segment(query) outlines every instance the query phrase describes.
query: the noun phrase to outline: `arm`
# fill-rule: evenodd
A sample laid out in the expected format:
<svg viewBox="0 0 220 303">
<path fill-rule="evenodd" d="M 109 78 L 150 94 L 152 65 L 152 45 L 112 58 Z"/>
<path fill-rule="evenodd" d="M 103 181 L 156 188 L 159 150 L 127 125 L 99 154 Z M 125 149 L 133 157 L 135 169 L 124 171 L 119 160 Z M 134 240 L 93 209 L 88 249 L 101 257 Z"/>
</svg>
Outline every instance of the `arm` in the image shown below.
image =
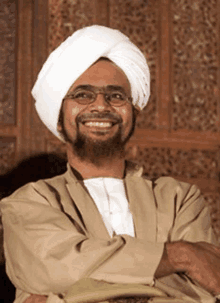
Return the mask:
<svg viewBox="0 0 220 303">
<path fill-rule="evenodd" d="M 58 293 L 66 290 L 75 282 L 84 277 L 91 277 L 98 280 L 103 280 L 115 283 L 139 283 L 148 284 L 152 282 L 152 279 L 163 252 L 164 243 L 146 242 L 146 241 L 124 235 L 105 239 L 100 239 L 92 237 L 77 228 L 77 224 L 69 220 L 67 216 L 58 209 L 49 206 L 45 196 L 38 193 L 40 192 L 29 188 L 29 191 L 23 194 L 23 198 L 14 196 L 3 203 L 2 208 L 4 223 L 5 239 L 7 239 L 5 247 L 7 262 L 7 271 L 15 286 L 27 292 L 32 293 L 48 294 L 50 292 Z M 201 206 L 197 212 L 192 209 L 195 193 L 189 190 L 190 203 L 185 203 L 186 207 L 193 216 L 186 216 L 187 219 L 199 222 Z M 174 225 L 172 237 L 180 238 L 180 233 L 187 234 L 187 228 L 182 228 L 181 232 L 178 231 L 185 224 L 187 220 L 180 224 L 182 215 L 178 215 L 177 224 Z M 160 205 L 170 204 L 173 209 L 174 196 L 165 194 L 165 197 L 161 197 L 160 201 Z M 182 190 L 183 194 L 178 195 L 180 203 L 188 198 L 185 195 L 186 190 Z M 201 238 L 204 240 L 209 240 L 209 233 L 203 231 Z M 24 198 L 27 196 L 32 198 L 32 202 Z M 180 208 L 184 211 L 184 206 Z M 170 219 L 173 220 L 173 214 Z M 182 212 L 176 211 L 178 214 Z M 194 231 L 190 231 L 190 235 Z"/>
<path fill-rule="evenodd" d="M 75 282 L 84 277 L 91 277 L 98 280 L 102 280 L 113 282 L 141 283 L 146 284 L 151 283 L 155 270 L 163 251 L 163 243 L 145 243 L 144 241 L 127 236 L 117 236 L 113 238 L 101 239 L 95 238 L 78 231 L 77 226 L 73 224 L 66 215 L 59 210 L 44 204 L 33 201 L 16 200 L 15 202 L 8 199 L 2 206 L 5 240 L 5 250 L 7 262 L 7 272 L 16 287 L 28 293 L 35 293 L 47 295 L 51 292 L 56 293 L 65 291 Z M 152 260 L 153 257 L 155 263 L 151 262 L 143 262 L 143 260 Z"/>
<path fill-rule="evenodd" d="M 220 250 L 212 229 L 209 209 L 196 186 L 189 187 L 189 185 L 182 183 L 181 185 L 184 190 L 177 189 L 178 195 L 176 195 L 176 205 L 174 217 L 175 217 L 175 222 L 170 230 L 168 240 L 169 242 L 165 243 L 164 250 L 161 260 L 155 273 L 155 277 L 158 278 L 164 277 L 173 273 L 184 273 L 197 284 L 210 292 L 215 294 L 220 292 L 219 284 L 220 280 L 219 270 L 220 262 Z M 168 195 L 170 193 L 165 192 L 164 195 Z"/>
<path fill-rule="evenodd" d="M 201 285 L 205 289 L 212 293 L 214 295 L 219 294 L 220 290 L 220 249 L 213 245 L 205 242 L 192 243 L 184 241 L 178 241 L 180 242 L 166 243 L 163 255 L 160 262 L 155 274 L 156 278 L 159 278 L 173 273 L 182 272 L 187 274 L 191 278 Z M 32 295 L 23 303 L 46 303 L 47 298 L 46 296 Z"/>
<path fill-rule="evenodd" d="M 166 243 L 163 255 L 160 262 L 155 274 L 155 277 L 158 278 L 174 273 L 184 273 L 201 286 L 208 291 L 214 295 L 220 294 L 220 248 L 212 244 L 205 242 L 200 242 L 194 243 L 183 241 L 177 241 L 179 242 Z"/>
</svg>

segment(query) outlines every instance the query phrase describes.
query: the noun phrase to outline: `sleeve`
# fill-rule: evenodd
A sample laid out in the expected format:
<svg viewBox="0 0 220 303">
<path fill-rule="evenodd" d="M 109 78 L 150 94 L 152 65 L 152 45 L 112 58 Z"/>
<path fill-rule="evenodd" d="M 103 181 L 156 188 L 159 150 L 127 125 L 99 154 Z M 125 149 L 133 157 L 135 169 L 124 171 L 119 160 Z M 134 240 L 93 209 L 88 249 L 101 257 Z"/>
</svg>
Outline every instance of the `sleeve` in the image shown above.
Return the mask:
<svg viewBox="0 0 220 303">
<path fill-rule="evenodd" d="M 197 186 L 171 180 L 171 182 L 165 182 L 161 181 L 156 191 L 156 195 L 158 203 L 159 220 L 161 218 L 161 223 L 160 227 L 161 233 L 161 237 L 165 236 L 162 231 L 168 230 L 167 235 L 168 233 L 167 241 L 171 242 L 183 240 L 183 241 L 196 242 L 202 241 L 211 243 L 215 245 L 218 245 L 211 223 L 210 210 Z M 178 296 L 178 293 L 182 295 L 184 294 L 190 296 L 190 298 L 195 298 L 196 302 L 214 302 L 214 299 L 212 295 L 194 282 L 184 274 L 173 274 L 159 279 L 155 281 L 155 286 L 166 292 L 172 296 Z M 162 203 L 162 201 L 166 201 L 166 203 Z"/>
<path fill-rule="evenodd" d="M 182 240 L 193 242 L 205 241 L 216 245 L 217 241 L 212 227 L 209 207 L 206 203 L 200 191 L 196 185 L 192 185 L 184 182 L 180 182 L 170 177 L 162 177 L 157 180 L 154 187 L 154 192 L 157 205 L 158 235 L 158 241 L 170 241 L 170 242 Z"/>
<path fill-rule="evenodd" d="M 214 233 L 212 226 L 210 212 L 210 207 L 206 203 L 200 191 L 196 185 L 190 185 L 183 182 L 182 186 L 177 188 L 177 193 L 178 199 L 176 199 L 176 204 L 175 223 L 170 231 L 170 241 L 176 241 L 181 240 L 193 242 L 198 242 L 203 241 L 218 245 L 217 239 Z"/>
<path fill-rule="evenodd" d="M 27 196 L 31 197 L 31 200 L 20 199 L 16 196 L 11 197 L 1 202 L 2 219 L 4 228 L 4 246 L 6 258 L 6 267 L 9 277 L 16 288 L 28 293 L 33 293 L 47 295 L 52 292 L 56 294 L 65 292 L 72 284 L 81 279 L 87 277 L 99 280 L 116 283 L 136 283 L 149 284 L 152 282 L 154 273 L 162 255 L 164 243 L 145 243 L 144 241 L 124 235 L 106 239 L 88 238 L 88 236 L 78 230 L 77 225 L 73 224 L 66 215 L 59 210 L 48 205 L 45 197 L 37 192 L 32 188 Z"/>
<path fill-rule="evenodd" d="M 174 182 L 159 183 L 155 190 L 158 210 L 158 224 L 164 234 L 159 243 L 148 242 L 125 235 L 107 239 L 92 238 L 79 229 L 64 213 L 48 204 L 47 199 L 44 195 L 32 188 L 22 196 L 14 195 L 1 202 L 1 207 L 4 229 L 4 240 L 7 273 L 16 288 L 26 293 L 33 293 L 45 295 L 62 293 L 66 291 L 77 281 L 86 277 L 114 283 L 133 283 L 152 284 L 155 269 L 159 263 L 167 237 L 171 241 L 181 240 L 196 241 L 212 241 L 212 234 L 209 215 L 199 192 L 196 187 L 183 184 L 177 186 Z M 26 195 L 30 200 L 24 199 Z"/>
</svg>

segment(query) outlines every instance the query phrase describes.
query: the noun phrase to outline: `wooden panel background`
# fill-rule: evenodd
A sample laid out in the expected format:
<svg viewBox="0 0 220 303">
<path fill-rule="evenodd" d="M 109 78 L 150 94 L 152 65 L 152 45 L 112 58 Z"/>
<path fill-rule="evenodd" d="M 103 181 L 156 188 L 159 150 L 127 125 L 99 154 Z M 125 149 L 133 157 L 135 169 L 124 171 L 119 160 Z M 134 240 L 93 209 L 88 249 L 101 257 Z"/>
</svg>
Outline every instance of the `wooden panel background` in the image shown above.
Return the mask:
<svg viewBox="0 0 220 303">
<path fill-rule="evenodd" d="M 30 92 L 36 76 L 48 54 L 61 43 L 63 39 L 79 28 L 93 24 L 100 24 L 119 29 L 127 35 L 144 53 L 151 69 L 151 97 L 147 107 L 138 118 L 136 131 L 127 148 L 127 158 L 134 160 L 143 165 L 145 174 L 150 177 L 156 177 L 160 175 L 170 175 L 181 180 L 198 184 L 211 208 L 214 228 L 220 239 L 220 96 L 220 0 L 201 1 L 196 0 L 145 0 L 33 0 L 3 0 L 0 5 L 1 44 L 0 71 L 0 159 L 1 175 L 22 159 L 40 153 L 55 153 L 63 155 L 66 147 L 53 137 L 38 118 Z"/>
</svg>

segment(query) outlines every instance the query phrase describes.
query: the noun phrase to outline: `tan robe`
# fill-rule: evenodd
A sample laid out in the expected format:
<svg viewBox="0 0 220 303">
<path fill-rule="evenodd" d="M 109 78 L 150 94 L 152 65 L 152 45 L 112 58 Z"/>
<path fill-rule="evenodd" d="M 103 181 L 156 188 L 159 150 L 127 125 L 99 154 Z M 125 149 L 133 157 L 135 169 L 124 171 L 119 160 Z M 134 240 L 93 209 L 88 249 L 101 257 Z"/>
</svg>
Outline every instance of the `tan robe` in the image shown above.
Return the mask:
<svg viewBox="0 0 220 303">
<path fill-rule="evenodd" d="M 102 301 L 115 296 L 128 295 L 149 294 L 157 303 L 171 295 L 167 302 L 172 302 L 170 298 L 176 298 L 185 302 L 214 302 L 213 297 L 186 277 L 174 274 L 155 282 L 156 287 L 151 287 L 155 271 L 159 263 L 163 251 L 164 243 L 168 241 L 185 240 L 194 242 L 201 241 L 216 243 L 210 223 L 209 211 L 196 186 L 192 186 L 186 183 L 179 182 L 169 177 L 162 177 L 153 182 L 142 177 L 140 169 L 127 168 L 125 183 L 130 209 L 133 215 L 136 237 L 121 235 L 110 237 L 95 204 L 81 181 L 77 179 L 68 165 L 68 171 L 63 175 L 50 179 L 28 184 L 17 191 L 1 202 L 1 209 L 4 228 L 4 244 L 6 260 L 6 270 L 12 282 L 17 289 L 17 302 L 22 302 L 29 294 L 33 293 L 49 295 L 53 298 L 51 302 L 60 301 L 57 295 L 61 294 L 65 297 L 67 302 L 86 302 L 95 300 Z"/>
</svg>

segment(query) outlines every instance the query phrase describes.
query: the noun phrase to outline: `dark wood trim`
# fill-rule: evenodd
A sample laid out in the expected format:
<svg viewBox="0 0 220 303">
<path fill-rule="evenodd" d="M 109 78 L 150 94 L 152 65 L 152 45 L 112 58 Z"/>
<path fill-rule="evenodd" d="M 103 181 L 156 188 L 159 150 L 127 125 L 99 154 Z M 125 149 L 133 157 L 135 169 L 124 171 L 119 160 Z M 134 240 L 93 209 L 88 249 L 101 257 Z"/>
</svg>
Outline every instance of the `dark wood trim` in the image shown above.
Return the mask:
<svg viewBox="0 0 220 303">
<path fill-rule="evenodd" d="M 33 85 L 35 82 L 38 74 L 48 55 L 48 0 L 35 0 L 33 8 L 33 25 L 32 48 L 32 52 L 33 62 L 32 69 Z M 31 119 L 30 123 L 31 127 L 31 154 L 37 153 L 44 152 L 45 147 L 44 142 L 45 137 L 47 134 L 46 128 L 41 121 L 36 112 L 33 99 L 32 97 L 31 108 L 31 116 L 30 114 Z"/>
<path fill-rule="evenodd" d="M 159 28 L 160 30 L 160 64 L 158 69 L 159 71 L 159 82 L 157 88 L 159 91 L 159 95 L 157 107 L 158 107 L 158 118 L 157 120 L 159 129 L 165 129 L 170 130 L 170 109 L 171 111 L 170 104 L 170 47 L 170 0 L 161 0 L 160 11 L 160 18 L 159 16 L 160 24 Z"/>
<path fill-rule="evenodd" d="M 218 5 L 217 3 L 218 11 L 217 9 L 218 14 L 217 19 L 218 24 L 217 29 L 218 27 L 217 37 L 216 41 L 218 46 L 218 70 L 217 74 L 218 80 L 218 86 L 216 95 L 218 107 L 218 125 L 217 123 L 218 129 L 219 134 L 220 132 L 220 0 L 218 0 Z M 219 143 L 220 145 L 220 140 Z M 220 202 L 219 203 L 220 205 Z"/>
<path fill-rule="evenodd" d="M 153 146 L 161 146 L 174 147 L 186 149 L 196 148 L 213 149 L 218 148 L 220 144 L 220 133 L 206 132 L 195 132 L 186 130 L 174 131 L 170 132 L 165 130 L 136 129 L 134 136 L 131 139 L 132 144 L 147 145 L 151 144 Z"/>
<path fill-rule="evenodd" d="M 31 46 L 32 36 L 32 32 L 33 2 L 28 0 L 19 0 L 17 8 L 18 9 L 17 30 L 17 85 L 17 96 L 16 100 L 17 106 L 17 149 L 16 158 L 19 159 L 28 156 L 30 153 L 30 124 L 29 122 L 31 110 L 31 101 L 30 92 L 32 84 L 32 50 Z M 9 128 L 5 127 L 5 132 L 9 131 Z"/>
<path fill-rule="evenodd" d="M 0 125 L 0 137 L 7 137 L 14 136 L 12 137 L 16 136 L 16 138 L 19 134 L 19 130 L 17 126 L 15 125 Z"/>
<path fill-rule="evenodd" d="M 102 25 L 105 26 L 109 26 L 109 0 L 95 0 L 96 14 L 95 18 L 96 24 Z"/>
</svg>

